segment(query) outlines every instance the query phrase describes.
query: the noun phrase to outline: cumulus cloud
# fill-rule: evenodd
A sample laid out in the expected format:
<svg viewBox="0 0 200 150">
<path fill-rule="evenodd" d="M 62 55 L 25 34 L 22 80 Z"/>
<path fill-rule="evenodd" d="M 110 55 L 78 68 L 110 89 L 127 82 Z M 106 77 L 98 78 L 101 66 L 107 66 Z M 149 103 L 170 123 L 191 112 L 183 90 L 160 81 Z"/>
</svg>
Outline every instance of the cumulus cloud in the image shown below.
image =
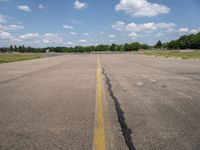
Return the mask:
<svg viewBox="0 0 200 150">
<path fill-rule="evenodd" d="M 65 44 L 70 45 L 74 45 L 74 43 L 72 42 L 68 42 Z"/>
<path fill-rule="evenodd" d="M 177 31 L 181 34 L 184 34 L 189 32 L 189 29 L 187 28 L 181 28 Z"/>
<path fill-rule="evenodd" d="M 61 38 L 58 34 L 54 33 L 47 33 L 44 35 L 43 42 L 46 44 L 59 44 L 63 42 L 62 36 Z"/>
<path fill-rule="evenodd" d="M 125 30 L 126 29 L 126 25 L 125 22 L 121 21 L 119 21 L 112 25 L 112 28 L 116 28 L 115 29 L 120 31 L 122 30 Z"/>
<path fill-rule="evenodd" d="M 45 9 L 45 7 L 41 4 L 39 4 L 38 7 L 40 9 Z"/>
<path fill-rule="evenodd" d="M 75 32 L 70 32 L 70 34 L 74 36 L 78 34 Z"/>
<path fill-rule="evenodd" d="M 148 2 L 148 0 L 120 0 L 119 4 L 116 5 L 115 10 L 118 11 L 122 11 L 132 16 L 139 17 L 144 17 L 142 16 L 151 17 L 156 16 L 160 14 L 165 14 L 170 12 L 170 8 L 167 7 L 167 6 L 155 3 Z"/>
<path fill-rule="evenodd" d="M 79 40 L 80 43 L 87 43 L 88 41 L 84 39 Z"/>
<path fill-rule="evenodd" d="M 74 29 L 74 27 L 72 26 L 66 25 L 61 26 L 66 29 Z"/>
<path fill-rule="evenodd" d="M 128 34 L 129 37 L 134 38 L 138 37 L 138 34 L 134 32 L 132 32 Z"/>
<path fill-rule="evenodd" d="M 177 29 L 176 25 L 173 23 L 167 23 L 163 22 L 159 23 L 150 22 L 141 24 L 131 23 L 128 24 L 122 21 L 118 21 L 112 25 L 112 28 L 124 33 L 129 37 L 132 39 L 151 36 L 158 38 L 163 38 L 167 36 L 176 37 L 181 36 L 179 35 L 195 34 L 199 32 L 200 32 L 200 27 L 195 29 L 183 28 Z"/>
<path fill-rule="evenodd" d="M 200 26 L 199 28 L 193 29 L 185 28 L 181 28 L 176 31 L 181 35 L 194 34 L 198 34 L 196 33 L 200 32 Z"/>
<path fill-rule="evenodd" d="M 127 33 L 128 35 L 131 39 L 135 39 L 139 37 L 149 36 L 153 34 L 158 34 L 158 32 L 168 32 L 170 30 L 175 30 L 176 26 L 174 23 L 156 23 L 150 22 L 142 24 L 137 24 L 133 22 L 133 23 L 126 24 L 126 23 L 122 21 L 119 21 L 112 25 L 112 29 L 113 28 L 119 31 Z"/>
<path fill-rule="evenodd" d="M 119 21 L 117 22 L 111 26 L 117 30 L 122 31 L 137 32 L 146 32 L 155 31 L 159 29 L 166 29 L 168 30 L 176 27 L 177 26 L 173 23 L 155 23 L 151 22 L 142 24 L 138 24 L 134 23 L 127 24 L 121 21 Z"/>
<path fill-rule="evenodd" d="M 74 4 L 74 8 L 76 9 L 80 9 L 78 10 L 83 9 L 88 7 L 88 4 L 78 1 L 75 1 Z"/>
<path fill-rule="evenodd" d="M 189 32 L 192 34 L 198 34 L 196 33 L 200 32 L 200 27 L 196 29 L 193 29 Z"/>
<path fill-rule="evenodd" d="M 20 34 L 19 38 L 25 40 L 32 40 L 39 37 L 39 34 L 37 33 L 29 33 L 21 35 Z"/>
<path fill-rule="evenodd" d="M 29 12 L 31 11 L 30 7 L 27 5 L 21 5 L 17 6 L 18 9 L 22 11 Z"/>
<path fill-rule="evenodd" d="M 3 31 L 0 31 L 0 40 L 9 40 L 13 38 L 13 35 L 12 37 L 11 33 Z"/>
<path fill-rule="evenodd" d="M 24 29 L 24 26 L 23 25 L 13 24 L 11 25 L 0 25 L 0 30 L 17 30 Z"/>
</svg>

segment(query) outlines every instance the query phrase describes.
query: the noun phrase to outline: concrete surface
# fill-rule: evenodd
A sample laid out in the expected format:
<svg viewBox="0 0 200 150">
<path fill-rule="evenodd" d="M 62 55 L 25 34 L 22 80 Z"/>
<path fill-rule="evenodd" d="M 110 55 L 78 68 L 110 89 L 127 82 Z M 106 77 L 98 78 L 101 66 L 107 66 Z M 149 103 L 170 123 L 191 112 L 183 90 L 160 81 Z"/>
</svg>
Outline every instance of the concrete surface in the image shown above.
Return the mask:
<svg viewBox="0 0 200 150">
<path fill-rule="evenodd" d="M 157 58 L 142 56 L 138 56 L 131 54 L 101 54 L 100 56 L 104 89 L 104 104 L 105 126 L 107 149 L 120 150 L 128 149 L 151 150 L 197 150 L 200 146 L 200 61 L 175 59 L 171 58 Z M 96 85 L 96 68 L 97 54 L 88 54 L 80 55 L 66 55 L 27 61 L 17 62 L 4 64 L 0 64 L 0 149 L 5 150 L 37 150 L 46 149 L 50 150 L 65 149 L 75 150 L 82 149 L 88 150 L 93 148 L 95 113 Z"/>
</svg>

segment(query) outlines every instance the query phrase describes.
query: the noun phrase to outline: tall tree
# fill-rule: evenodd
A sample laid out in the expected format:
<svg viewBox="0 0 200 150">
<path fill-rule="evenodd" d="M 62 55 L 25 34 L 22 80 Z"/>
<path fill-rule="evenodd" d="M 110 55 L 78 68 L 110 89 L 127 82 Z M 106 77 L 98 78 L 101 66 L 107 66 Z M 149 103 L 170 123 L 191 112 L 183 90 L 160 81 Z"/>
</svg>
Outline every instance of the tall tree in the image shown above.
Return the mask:
<svg viewBox="0 0 200 150">
<path fill-rule="evenodd" d="M 117 45 L 116 44 L 112 44 L 110 47 L 110 51 L 116 51 L 117 49 Z"/>
<path fill-rule="evenodd" d="M 155 48 L 161 48 L 162 46 L 162 42 L 160 40 L 156 43 Z"/>
</svg>

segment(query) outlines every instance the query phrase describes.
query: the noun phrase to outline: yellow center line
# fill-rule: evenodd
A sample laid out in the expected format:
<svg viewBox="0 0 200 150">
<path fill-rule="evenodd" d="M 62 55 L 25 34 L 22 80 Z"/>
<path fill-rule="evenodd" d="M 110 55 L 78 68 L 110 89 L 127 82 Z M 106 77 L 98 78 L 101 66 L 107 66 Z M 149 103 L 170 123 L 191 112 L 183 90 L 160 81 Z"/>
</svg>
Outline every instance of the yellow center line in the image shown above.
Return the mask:
<svg viewBox="0 0 200 150">
<path fill-rule="evenodd" d="M 94 133 L 94 150 L 106 150 L 105 136 L 104 125 L 104 119 L 103 102 L 102 85 L 101 68 L 100 59 L 98 56 L 97 61 L 97 67 L 96 88 L 96 123 Z"/>
</svg>

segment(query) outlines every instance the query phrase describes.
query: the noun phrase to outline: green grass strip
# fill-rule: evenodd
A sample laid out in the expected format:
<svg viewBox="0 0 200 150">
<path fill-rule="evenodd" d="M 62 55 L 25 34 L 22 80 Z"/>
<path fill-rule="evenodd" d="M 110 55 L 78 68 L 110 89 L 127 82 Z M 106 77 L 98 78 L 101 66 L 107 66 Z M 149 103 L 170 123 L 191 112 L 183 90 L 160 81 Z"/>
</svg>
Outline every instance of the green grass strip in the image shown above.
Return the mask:
<svg viewBox="0 0 200 150">
<path fill-rule="evenodd" d="M 152 51 L 148 51 L 138 52 L 135 54 L 141 54 L 149 56 L 158 56 L 167 57 L 165 58 L 170 57 L 178 58 L 189 59 L 200 59 L 200 50 L 188 51 L 182 52 L 184 51 L 174 50 L 156 50 Z"/>
<path fill-rule="evenodd" d="M 29 60 L 34 59 L 38 59 L 43 57 L 39 54 L 0 54 L 0 63 L 5 63 L 19 61 Z"/>
</svg>

